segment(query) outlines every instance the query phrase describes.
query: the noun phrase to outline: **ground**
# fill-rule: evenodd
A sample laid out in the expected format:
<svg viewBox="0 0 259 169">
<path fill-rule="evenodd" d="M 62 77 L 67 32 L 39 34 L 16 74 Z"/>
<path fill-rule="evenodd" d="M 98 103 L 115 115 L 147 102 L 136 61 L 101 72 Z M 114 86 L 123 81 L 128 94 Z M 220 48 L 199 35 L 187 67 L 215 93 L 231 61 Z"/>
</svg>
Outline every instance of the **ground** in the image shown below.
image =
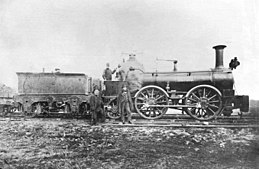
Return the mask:
<svg viewBox="0 0 259 169">
<path fill-rule="evenodd" d="M 203 129 L 195 128 L 143 127 L 125 127 L 103 126 L 89 126 L 88 122 L 83 120 L 34 119 L 32 120 L 12 121 L 7 119 L 0 120 L 0 168 L 58 168 L 62 169 L 71 168 L 97 168 L 110 169 L 123 168 L 156 168 L 158 169 L 169 168 L 259 168 L 259 133 L 257 129 L 236 129 L 212 128 Z"/>
</svg>

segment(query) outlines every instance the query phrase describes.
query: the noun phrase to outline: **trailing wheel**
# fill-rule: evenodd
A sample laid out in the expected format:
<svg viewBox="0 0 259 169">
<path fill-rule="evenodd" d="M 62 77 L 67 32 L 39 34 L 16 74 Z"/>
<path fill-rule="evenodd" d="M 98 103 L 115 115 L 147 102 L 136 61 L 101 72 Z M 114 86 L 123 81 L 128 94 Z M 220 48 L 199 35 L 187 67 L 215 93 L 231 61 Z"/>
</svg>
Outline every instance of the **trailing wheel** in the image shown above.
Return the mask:
<svg viewBox="0 0 259 169">
<path fill-rule="evenodd" d="M 118 119 L 122 116 L 121 115 L 118 110 L 117 101 L 117 99 L 113 99 L 113 101 L 112 99 L 108 105 L 107 112 L 107 116 L 112 119 Z"/>
<path fill-rule="evenodd" d="M 185 110 L 187 114 L 196 119 L 201 121 L 210 120 L 216 117 L 221 111 L 223 106 L 222 105 L 222 96 L 219 90 L 212 86 L 208 85 L 200 85 L 193 88 L 186 94 L 185 105 L 190 106 L 185 109 Z"/>
<path fill-rule="evenodd" d="M 144 118 L 147 119 L 157 119 L 161 117 L 167 112 L 168 108 L 169 107 L 163 107 L 164 105 L 168 105 L 168 94 L 161 88 L 157 86 L 149 85 L 151 86 L 146 86 L 141 89 L 136 93 L 134 103 L 136 111 Z"/>
</svg>

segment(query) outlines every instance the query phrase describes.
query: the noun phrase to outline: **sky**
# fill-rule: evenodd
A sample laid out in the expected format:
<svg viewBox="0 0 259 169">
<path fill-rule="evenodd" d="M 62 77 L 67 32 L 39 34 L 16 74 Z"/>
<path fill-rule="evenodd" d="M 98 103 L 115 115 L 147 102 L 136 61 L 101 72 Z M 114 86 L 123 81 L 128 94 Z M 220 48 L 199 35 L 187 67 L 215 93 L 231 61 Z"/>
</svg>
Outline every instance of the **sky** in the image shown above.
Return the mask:
<svg viewBox="0 0 259 169">
<path fill-rule="evenodd" d="M 215 67 L 215 52 L 212 47 L 220 44 L 228 46 L 224 52 L 224 64 L 227 68 L 229 61 L 236 56 L 242 64 L 233 72 L 235 80 L 235 88 L 238 95 L 249 95 L 251 99 L 259 99 L 259 77 L 257 69 L 259 61 L 259 3 L 255 0 L 169 0 L 159 1 L 155 0 L 58 0 L 0 0 L 0 82 L 17 89 L 17 79 L 16 72 L 41 72 L 44 68 L 46 72 L 52 72 L 56 68 L 60 68 L 62 72 L 81 72 L 93 77 L 100 77 L 107 62 L 114 68 L 124 59 L 129 58 L 125 53 L 136 53 L 138 59 L 148 71 L 171 71 L 172 65 L 168 62 L 156 62 L 156 58 L 163 59 L 178 59 L 178 71 L 193 70 L 208 70 Z"/>
</svg>

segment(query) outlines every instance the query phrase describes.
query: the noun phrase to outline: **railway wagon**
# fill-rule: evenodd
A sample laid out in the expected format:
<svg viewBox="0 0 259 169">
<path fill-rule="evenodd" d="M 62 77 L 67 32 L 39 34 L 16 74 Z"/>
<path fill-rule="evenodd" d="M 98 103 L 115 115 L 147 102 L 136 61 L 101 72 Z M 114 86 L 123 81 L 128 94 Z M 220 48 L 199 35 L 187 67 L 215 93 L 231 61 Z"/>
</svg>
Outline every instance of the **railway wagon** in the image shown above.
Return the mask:
<svg viewBox="0 0 259 169">
<path fill-rule="evenodd" d="M 3 84 L 0 84 L 0 115 L 4 115 L 3 116 L 10 112 L 11 112 L 15 111 L 14 106 L 13 96 L 15 95 L 15 91 L 10 87 L 7 86 Z"/>
<path fill-rule="evenodd" d="M 58 72 L 52 73 L 45 73 L 17 72 L 18 80 L 18 95 L 14 98 L 16 103 L 19 105 L 21 111 L 34 114 L 48 113 L 53 112 L 68 113 L 79 114 L 83 114 L 88 112 L 88 102 L 90 93 L 93 87 L 93 79 L 84 74 L 80 73 L 62 73 Z"/>
<path fill-rule="evenodd" d="M 0 116 L 5 116 L 7 113 L 15 111 L 13 97 L 6 96 L 8 97 L 1 96 L 0 99 Z"/>
<path fill-rule="evenodd" d="M 144 118 L 149 119 L 156 119 L 161 117 L 166 113 L 169 108 L 180 110 L 184 113 L 186 113 L 195 119 L 200 120 L 211 120 L 222 114 L 229 116 L 232 114 L 233 109 L 240 109 L 241 112 L 249 112 L 249 97 L 246 95 L 235 95 L 234 84 L 234 78 L 231 69 L 223 67 L 223 51 L 226 46 L 222 45 L 217 46 L 213 47 L 216 52 L 216 67 L 209 70 L 199 71 L 182 71 L 160 72 L 145 72 L 139 68 L 133 65 L 130 68 L 126 81 L 130 87 L 133 85 L 132 92 L 135 110 Z M 109 102 L 109 107 L 108 116 L 118 119 L 119 115 L 116 111 L 115 98 Z M 113 85 L 116 85 L 115 81 Z"/>
</svg>

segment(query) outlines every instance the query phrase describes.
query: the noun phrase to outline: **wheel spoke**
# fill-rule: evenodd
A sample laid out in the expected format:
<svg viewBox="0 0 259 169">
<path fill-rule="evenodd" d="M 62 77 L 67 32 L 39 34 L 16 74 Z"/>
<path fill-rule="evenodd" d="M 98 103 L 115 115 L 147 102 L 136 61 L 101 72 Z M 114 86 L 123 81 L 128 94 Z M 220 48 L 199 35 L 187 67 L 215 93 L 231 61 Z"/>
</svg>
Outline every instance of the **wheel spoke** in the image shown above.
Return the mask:
<svg viewBox="0 0 259 169">
<path fill-rule="evenodd" d="M 198 102 L 200 100 L 198 96 L 193 93 L 192 92 L 192 96 L 194 96 L 197 100 Z"/>
<path fill-rule="evenodd" d="M 151 117 L 152 115 L 152 110 L 149 109 L 148 112 L 149 113 L 148 116 Z"/>
<path fill-rule="evenodd" d="M 140 94 L 145 98 L 146 98 L 148 97 L 141 92 Z"/>
<path fill-rule="evenodd" d="M 152 89 L 151 94 L 152 99 L 154 95 L 154 89 Z"/>
<path fill-rule="evenodd" d="M 213 114 L 217 113 L 209 107 L 208 108 Z"/>
<path fill-rule="evenodd" d="M 211 107 L 213 107 L 218 109 L 219 107 L 215 105 L 209 104 L 207 104 Z"/>
<path fill-rule="evenodd" d="M 201 117 L 204 117 L 204 114 L 201 108 L 199 108 L 199 113 Z"/>
<path fill-rule="evenodd" d="M 142 97 L 137 97 L 137 99 L 144 101 L 147 99 Z"/>
<path fill-rule="evenodd" d="M 158 98 L 155 98 L 156 101 L 164 97 L 165 97 L 165 95 L 161 95 L 163 96 L 159 96 Z"/>
<path fill-rule="evenodd" d="M 209 101 L 209 103 L 216 103 L 221 102 L 219 100 L 215 100 L 213 101 Z"/>
<path fill-rule="evenodd" d="M 203 93 L 203 97 L 207 96 L 206 95 L 206 88 L 204 88 Z"/>
<path fill-rule="evenodd" d="M 159 115 L 162 114 L 162 110 L 161 110 L 157 108 L 158 113 Z"/>
<path fill-rule="evenodd" d="M 149 90 L 147 88 L 146 91 L 149 98 L 151 97 L 151 94 Z"/>
<path fill-rule="evenodd" d="M 191 108 L 190 112 L 193 114 L 195 114 L 196 108 Z"/>
<path fill-rule="evenodd" d="M 207 92 L 207 97 L 211 94 L 211 90 L 209 90 L 208 94 Z"/>
<path fill-rule="evenodd" d="M 197 100 L 193 99 L 194 98 L 189 98 L 189 100 L 190 100 L 197 103 Z"/>
<path fill-rule="evenodd" d="M 202 111 L 204 113 L 203 117 L 204 117 L 208 114 L 207 113 L 203 108 Z"/>
<path fill-rule="evenodd" d="M 209 101 L 217 96 L 216 94 L 211 97 L 207 99 L 209 100 Z"/>
<path fill-rule="evenodd" d="M 198 116 L 201 116 L 200 111 L 202 109 L 198 108 L 195 110 L 197 110 L 195 114 Z"/>
<path fill-rule="evenodd" d="M 157 116 L 156 115 L 156 113 L 155 109 L 152 109 L 153 117 Z"/>
</svg>

